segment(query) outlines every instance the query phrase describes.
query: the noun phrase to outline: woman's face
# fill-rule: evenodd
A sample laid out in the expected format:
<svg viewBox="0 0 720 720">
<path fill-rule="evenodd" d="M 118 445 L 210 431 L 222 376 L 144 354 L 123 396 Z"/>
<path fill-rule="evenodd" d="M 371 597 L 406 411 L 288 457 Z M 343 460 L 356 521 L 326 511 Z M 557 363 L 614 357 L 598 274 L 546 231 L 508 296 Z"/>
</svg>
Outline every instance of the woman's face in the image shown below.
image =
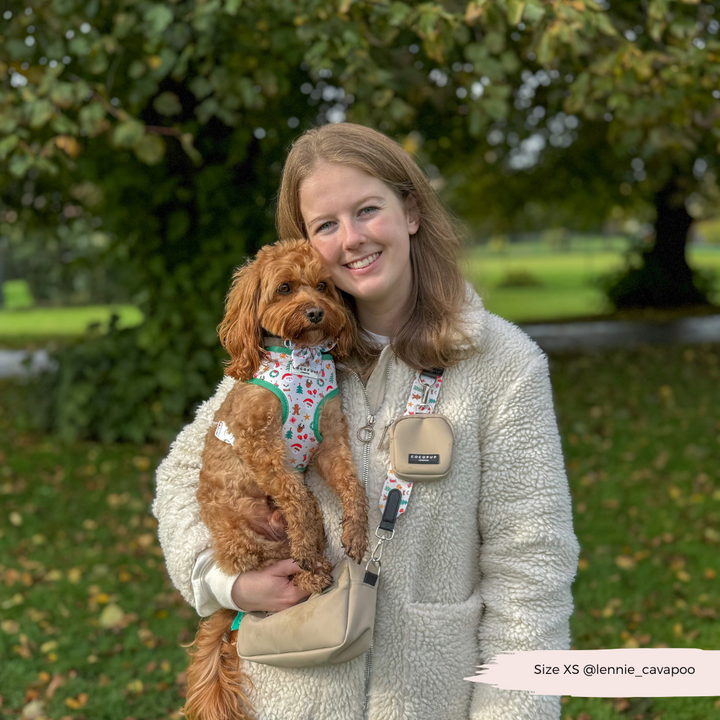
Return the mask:
<svg viewBox="0 0 720 720">
<path fill-rule="evenodd" d="M 321 163 L 302 184 L 300 190 L 300 206 L 310 242 L 320 254 L 336 286 L 355 297 L 359 312 L 364 308 L 383 313 L 400 310 L 410 292 L 412 278 L 409 249 L 410 237 L 418 231 L 419 219 L 408 212 L 405 205 L 384 182 L 352 166 Z"/>
</svg>

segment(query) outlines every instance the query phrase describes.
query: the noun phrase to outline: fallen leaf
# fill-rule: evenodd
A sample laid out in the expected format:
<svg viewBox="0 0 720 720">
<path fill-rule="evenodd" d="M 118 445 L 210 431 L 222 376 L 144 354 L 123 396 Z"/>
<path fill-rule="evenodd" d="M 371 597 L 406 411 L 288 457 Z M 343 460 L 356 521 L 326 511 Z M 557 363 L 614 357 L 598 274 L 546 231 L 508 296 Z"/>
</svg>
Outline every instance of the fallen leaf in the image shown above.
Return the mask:
<svg viewBox="0 0 720 720">
<path fill-rule="evenodd" d="M 630 570 L 636 567 L 636 561 L 630 556 L 622 555 L 615 558 L 615 564 L 620 568 L 626 570 Z"/>
<path fill-rule="evenodd" d="M 117 604 L 109 604 L 104 608 L 99 617 L 99 625 L 104 628 L 112 628 L 119 627 L 122 625 L 125 615 L 122 609 Z"/>
<path fill-rule="evenodd" d="M 144 685 L 142 681 L 138 679 L 136 679 L 131 681 L 131 682 L 127 684 L 126 688 L 129 692 L 136 693 L 143 693 Z"/>
<path fill-rule="evenodd" d="M 69 697 L 65 699 L 65 705 L 71 709 L 81 709 L 87 702 L 90 696 L 86 693 L 81 693 L 75 698 Z"/>
<path fill-rule="evenodd" d="M 706 540 L 713 542 L 720 542 L 720 532 L 712 528 L 705 528 L 703 534 Z"/>
<path fill-rule="evenodd" d="M 23 720 L 40 720 L 45 717 L 44 711 L 45 705 L 43 701 L 38 699 L 35 699 L 23 706 L 22 715 Z"/>
<path fill-rule="evenodd" d="M 153 545 L 155 542 L 156 537 L 154 533 L 147 533 L 138 536 L 137 541 L 138 545 L 143 548 L 147 548 Z"/>
<path fill-rule="evenodd" d="M 150 459 L 146 457 L 142 456 L 135 456 L 132 461 L 135 468 L 141 471 L 146 471 L 150 469 L 151 463 Z"/>
<path fill-rule="evenodd" d="M 57 689 L 64 683 L 64 678 L 59 674 L 55 674 L 52 679 L 45 692 L 46 697 L 48 700 L 52 698 Z"/>
</svg>

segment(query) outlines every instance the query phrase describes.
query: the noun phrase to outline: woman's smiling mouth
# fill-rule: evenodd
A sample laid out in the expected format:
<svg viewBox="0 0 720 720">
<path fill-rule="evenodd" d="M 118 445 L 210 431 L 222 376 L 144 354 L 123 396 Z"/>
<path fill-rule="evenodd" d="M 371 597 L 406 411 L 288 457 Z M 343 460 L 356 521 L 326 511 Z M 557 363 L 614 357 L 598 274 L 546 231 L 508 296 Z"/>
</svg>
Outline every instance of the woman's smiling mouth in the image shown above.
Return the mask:
<svg viewBox="0 0 720 720">
<path fill-rule="evenodd" d="M 344 265 L 348 268 L 352 270 L 357 270 L 366 267 L 374 262 L 378 259 L 382 252 L 377 252 L 362 259 Z"/>
</svg>

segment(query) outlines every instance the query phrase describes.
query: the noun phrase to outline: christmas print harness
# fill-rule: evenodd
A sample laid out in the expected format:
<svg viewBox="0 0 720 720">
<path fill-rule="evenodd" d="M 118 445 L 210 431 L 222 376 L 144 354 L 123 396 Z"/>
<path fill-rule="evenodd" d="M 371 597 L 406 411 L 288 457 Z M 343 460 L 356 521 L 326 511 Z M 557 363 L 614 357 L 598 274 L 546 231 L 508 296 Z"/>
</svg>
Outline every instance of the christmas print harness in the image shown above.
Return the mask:
<svg viewBox="0 0 720 720">
<path fill-rule="evenodd" d="M 292 467 L 301 472 L 305 472 L 316 446 L 323 440 L 318 426 L 323 403 L 338 393 L 334 360 L 329 352 L 336 343 L 310 347 L 296 347 L 292 341 L 284 340 L 283 347 L 273 346 L 266 347 L 266 355 L 254 377 L 246 382 L 268 388 L 279 398 L 282 406 L 283 434 L 288 447 Z"/>
</svg>

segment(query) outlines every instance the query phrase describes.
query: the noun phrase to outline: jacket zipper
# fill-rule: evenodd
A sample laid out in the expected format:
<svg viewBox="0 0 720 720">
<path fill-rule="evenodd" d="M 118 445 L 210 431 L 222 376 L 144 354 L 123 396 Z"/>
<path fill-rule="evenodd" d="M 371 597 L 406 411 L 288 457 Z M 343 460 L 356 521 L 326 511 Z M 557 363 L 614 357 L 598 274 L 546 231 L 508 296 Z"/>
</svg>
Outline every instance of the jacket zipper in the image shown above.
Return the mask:
<svg viewBox="0 0 720 720">
<path fill-rule="evenodd" d="M 369 687 L 372 665 L 373 645 L 374 641 L 371 637 L 371 644 L 366 656 L 365 693 L 365 698 L 363 712 L 363 719 L 366 720 L 367 716 L 369 701 Z M 376 419 L 374 415 L 370 413 L 370 409 L 365 387 L 360 378 L 353 370 L 347 370 L 357 378 L 362 390 L 366 409 L 367 418 L 365 427 L 374 431 L 373 426 Z M 362 480 L 367 496 L 367 485 L 369 469 L 369 458 L 371 437 L 364 443 L 363 454 L 363 475 Z M 394 360 L 394 356 L 389 359 L 386 374 L 384 392 L 380 404 L 381 406 L 384 401 L 387 391 L 390 373 Z M 384 437 L 388 426 L 385 426 L 381 441 Z"/>
</svg>

